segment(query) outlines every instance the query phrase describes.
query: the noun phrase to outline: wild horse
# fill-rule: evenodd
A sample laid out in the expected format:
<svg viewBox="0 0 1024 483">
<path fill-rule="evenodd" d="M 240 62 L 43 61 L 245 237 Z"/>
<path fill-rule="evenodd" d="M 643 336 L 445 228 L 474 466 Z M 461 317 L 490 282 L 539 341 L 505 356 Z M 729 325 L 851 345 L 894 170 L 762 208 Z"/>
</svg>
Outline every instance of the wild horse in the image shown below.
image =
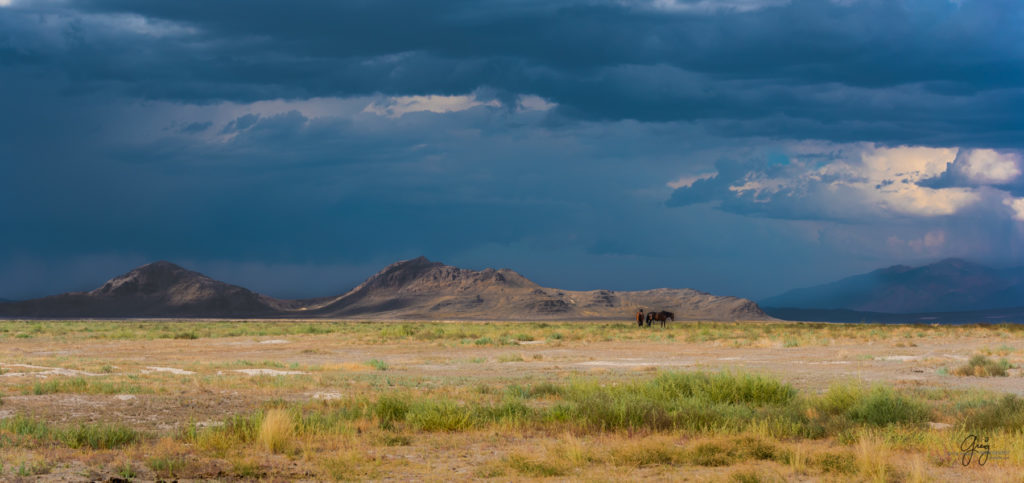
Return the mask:
<svg viewBox="0 0 1024 483">
<path fill-rule="evenodd" d="M 647 327 L 652 325 L 652 321 L 656 321 L 660 322 L 660 327 L 666 327 L 667 320 L 674 320 L 674 313 L 666 311 L 652 312 L 647 313 L 646 322 Z"/>
</svg>

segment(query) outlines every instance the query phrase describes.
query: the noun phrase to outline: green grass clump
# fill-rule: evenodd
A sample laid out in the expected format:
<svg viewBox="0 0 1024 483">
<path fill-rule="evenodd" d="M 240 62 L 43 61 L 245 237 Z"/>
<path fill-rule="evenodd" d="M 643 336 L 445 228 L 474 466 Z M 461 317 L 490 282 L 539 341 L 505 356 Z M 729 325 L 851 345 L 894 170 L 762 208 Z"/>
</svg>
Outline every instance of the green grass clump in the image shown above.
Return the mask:
<svg viewBox="0 0 1024 483">
<path fill-rule="evenodd" d="M 775 380 L 754 375 L 723 373 L 664 373 L 651 380 L 615 386 L 603 386 L 595 381 L 578 381 L 567 386 L 562 394 L 565 402 L 554 406 L 549 417 L 557 421 L 577 421 L 588 427 L 607 430 L 648 428 L 656 430 L 685 429 L 697 431 L 713 428 L 743 428 L 763 409 L 785 405 L 795 402 L 796 391 L 790 386 Z"/>
<path fill-rule="evenodd" d="M 125 382 L 113 382 L 104 380 L 90 379 L 83 377 L 75 377 L 71 378 L 61 378 L 35 382 L 30 388 L 22 391 L 34 395 L 57 394 L 69 393 L 74 394 L 138 394 L 152 391 L 138 385 Z"/>
<path fill-rule="evenodd" d="M 759 483 L 763 481 L 757 473 L 753 471 L 740 471 L 734 473 L 730 475 L 729 480 L 730 482 L 739 483 Z"/>
<path fill-rule="evenodd" d="M 164 455 L 149 458 L 147 464 L 158 476 L 172 478 L 180 474 L 185 467 L 186 463 L 185 457 L 180 455 Z"/>
<path fill-rule="evenodd" d="M 884 426 L 894 424 L 913 424 L 928 421 L 930 414 L 928 407 L 922 402 L 897 393 L 890 388 L 881 386 L 867 388 L 857 383 L 833 384 L 826 393 L 813 404 L 830 418 L 834 430 L 839 430 L 851 423 L 878 426 Z"/>
<path fill-rule="evenodd" d="M 419 327 L 409 324 L 403 324 L 399 325 L 390 325 L 381 329 L 379 333 L 381 339 L 402 339 L 414 336 L 419 331 Z"/>
<path fill-rule="evenodd" d="M 395 421 L 404 421 L 409 411 L 409 403 L 407 399 L 392 395 L 384 395 L 379 397 L 373 409 L 374 415 L 377 417 L 379 426 L 383 429 L 391 429 Z"/>
<path fill-rule="evenodd" d="M 369 366 L 381 371 L 387 371 L 390 367 L 387 362 L 377 359 L 372 359 L 364 362 Z"/>
<path fill-rule="evenodd" d="M 57 439 L 71 448 L 110 449 L 120 448 L 137 442 L 143 437 L 139 432 L 129 427 L 118 424 L 86 424 L 66 429 L 58 434 Z"/>
<path fill-rule="evenodd" d="M 905 397 L 886 387 L 879 386 L 874 388 L 863 397 L 856 401 L 854 405 L 846 412 L 846 416 L 853 422 L 863 423 L 878 426 L 883 426 L 893 424 L 923 423 L 929 419 L 929 412 L 926 406 L 918 401 Z"/>
<path fill-rule="evenodd" d="M 118 476 L 124 479 L 128 479 L 129 480 L 134 478 L 138 475 L 136 471 L 127 460 L 120 465 L 116 468 Z"/>
<path fill-rule="evenodd" d="M 12 417 L 0 419 L 0 431 L 14 434 L 14 435 L 30 437 L 41 441 L 49 439 L 54 430 L 45 422 L 19 414 Z"/>
<path fill-rule="evenodd" d="M 981 354 L 974 356 L 965 364 L 954 371 L 954 374 L 961 376 L 994 377 L 1005 377 L 1010 366 L 1009 362 L 1005 358 L 998 361 L 993 360 Z"/>
<path fill-rule="evenodd" d="M 55 428 L 43 421 L 21 415 L 17 415 L 0 420 L 0 441 L 4 440 L 3 433 L 9 433 L 13 435 L 30 438 L 38 444 L 57 442 L 74 449 L 82 448 L 99 449 L 117 449 L 138 442 L 143 439 L 143 434 L 129 427 L 118 424 L 85 424 L 64 428 Z"/>
<path fill-rule="evenodd" d="M 426 400 L 416 401 L 410 405 L 406 414 L 406 420 L 414 429 L 422 431 L 438 431 L 451 432 L 467 430 L 474 426 L 473 410 L 465 405 L 461 406 L 450 400 Z"/>
<path fill-rule="evenodd" d="M 505 459 L 505 463 L 511 468 L 523 475 L 537 477 L 552 477 L 563 476 L 567 474 L 567 468 L 550 462 L 533 460 L 521 455 L 511 455 Z"/>
</svg>

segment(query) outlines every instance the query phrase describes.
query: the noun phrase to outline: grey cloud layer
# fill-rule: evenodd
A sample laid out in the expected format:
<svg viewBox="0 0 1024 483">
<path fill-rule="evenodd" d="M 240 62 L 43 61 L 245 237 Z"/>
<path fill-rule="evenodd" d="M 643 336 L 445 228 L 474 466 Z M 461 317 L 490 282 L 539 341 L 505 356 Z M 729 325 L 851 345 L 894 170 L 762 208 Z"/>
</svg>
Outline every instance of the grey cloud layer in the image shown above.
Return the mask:
<svg viewBox="0 0 1024 483">
<path fill-rule="evenodd" d="M 965 157 L 974 147 L 1019 154 L 1024 144 L 1024 8 L 1017 0 L 915 1 L 525 1 L 217 1 L 144 0 L 15 1 L 0 12 L 0 225 L 15 235 L 0 238 L 0 297 L 11 298 L 86 287 L 99 281 L 84 276 L 72 286 L 46 286 L 46 276 L 26 290 L 24 273 L 59 273 L 63 265 L 106 276 L 155 257 L 194 262 L 190 267 L 242 277 L 227 280 L 290 297 L 326 290 L 317 281 L 352 282 L 393 259 L 423 254 L 453 263 L 518 267 L 543 283 L 571 288 L 686 286 L 739 295 L 769 295 L 782 284 L 807 285 L 885 265 L 958 254 L 1004 264 L 1024 262 L 1022 224 L 1009 218 L 1005 195 L 1023 196 L 1020 176 L 978 181 L 977 166 L 1004 166 Z M 870 144 L 880 149 L 904 144 L 958 147 L 963 155 L 908 182 L 923 190 L 897 190 L 905 178 L 866 171 L 848 151 Z M 466 95 L 472 102 L 445 113 L 396 111 L 396 96 Z M 553 105 L 551 111 L 525 109 L 522 95 L 538 95 Z M 286 268 L 293 275 L 284 283 L 253 263 Z M 352 271 L 327 277 L 318 265 Z M 697 179 L 675 190 L 668 182 Z"/>
<path fill-rule="evenodd" d="M 666 2 L 425 2 L 421 1 L 323 2 L 227 1 L 223 2 L 92 0 L 79 2 L 30 4 L 0 10 L 7 37 L 0 50 L 8 68 L 53 68 L 74 79 L 77 85 L 120 90 L 128 95 L 195 102 L 364 95 L 463 94 L 482 88 L 515 94 L 537 94 L 558 104 L 560 114 L 583 119 L 706 120 L 722 134 L 775 136 L 853 141 L 1010 147 L 1020 141 L 1024 116 L 1024 6 L 1013 0 L 949 2 L 925 0 L 742 2 L 729 8 L 655 8 Z M 134 28 L 111 29 L 112 18 L 133 20 Z M 682 7 L 702 4 L 680 1 Z"/>
</svg>

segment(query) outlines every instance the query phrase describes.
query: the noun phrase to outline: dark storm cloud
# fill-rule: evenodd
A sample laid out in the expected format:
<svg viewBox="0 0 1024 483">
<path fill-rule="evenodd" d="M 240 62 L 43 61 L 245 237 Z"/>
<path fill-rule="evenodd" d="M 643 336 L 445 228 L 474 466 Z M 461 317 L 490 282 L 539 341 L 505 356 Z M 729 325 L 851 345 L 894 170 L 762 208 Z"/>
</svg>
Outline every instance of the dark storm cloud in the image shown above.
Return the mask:
<svg viewBox="0 0 1024 483">
<path fill-rule="evenodd" d="M 27 22 L 9 35 L 2 53 L 14 64 L 46 64 L 76 79 L 78 85 L 117 89 L 129 95 L 192 102 L 363 95 L 378 92 L 392 95 L 463 94 L 485 87 L 510 99 L 520 93 L 537 94 L 558 104 L 560 114 L 583 119 L 707 120 L 724 134 L 930 144 L 936 142 L 1007 147 L 1019 142 L 1024 114 L 1024 8 L 1014 0 L 952 2 L 916 0 L 725 2 L 722 8 L 704 8 L 700 2 L 493 2 L 486 5 L 465 1 L 290 2 L 286 5 L 266 0 L 224 2 L 93 0 L 7 8 L 0 12 L 6 23 Z M 104 18 L 128 18 L 138 24 L 134 29 L 110 29 Z M 34 20 L 39 12 L 58 19 Z"/>
<path fill-rule="evenodd" d="M 253 126 L 259 119 L 259 115 L 255 114 L 246 114 L 231 121 L 221 130 L 221 134 L 227 134 L 245 130 Z"/>
<path fill-rule="evenodd" d="M 1024 8 L 1015 0 L 946 2 L 919 0 L 809 1 L 762 0 L 684 1 L 296 1 L 16 0 L 0 10 L 0 224 L 13 236 L 0 237 L 0 297 L 9 298 L 88 288 L 147 259 L 173 259 L 254 288 L 289 296 L 328 295 L 319 280 L 345 285 L 394 260 L 423 254 L 452 263 L 520 268 L 543 283 L 570 288 L 686 286 L 739 295 L 771 295 L 781 284 L 808 285 L 881 265 L 931 257 L 987 253 L 998 262 L 1024 261 L 1022 229 L 1007 217 L 1020 179 L 978 182 L 977 169 L 989 158 L 959 158 L 929 180 L 865 173 L 842 143 L 976 147 L 1019 153 L 1024 131 Z M 878 213 L 926 187 L 923 215 Z M 453 109 L 396 96 L 459 96 Z M 946 202 L 967 206 L 953 216 L 932 214 Z M 322 267 L 339 267 L 344 276 L 326 275 Z M 954 199 L 964 190 L 978 201 Z"/>
<path fill-rule="evenodd" d="M 204 132 L 212 126 L 212 122 L 206 121 L 208 122 L 193 122 L 186 125 L 180 128 L 180 132 L 184 133 L 193 134 Z"/>
</svg>

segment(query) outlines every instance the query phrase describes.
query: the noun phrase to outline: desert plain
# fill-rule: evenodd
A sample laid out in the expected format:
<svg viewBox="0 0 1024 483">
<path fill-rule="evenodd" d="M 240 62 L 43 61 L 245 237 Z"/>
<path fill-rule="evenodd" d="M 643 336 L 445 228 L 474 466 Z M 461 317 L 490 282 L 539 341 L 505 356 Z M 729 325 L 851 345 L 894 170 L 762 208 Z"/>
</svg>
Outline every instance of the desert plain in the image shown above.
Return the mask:
<svg viewBox="0 0 1024 483">
<path fill-rule="evenodd" d="M 640 329 L 630 322 L 548 321 L 544 322 L 252 320 L 108 320 L 0 321 L 0 480 L 89 481 L 495 480 L 852 481 L 1024 481 L 1024 327 L 1015 325 L 900 325 L 687 321 Z"/>
</svg>

